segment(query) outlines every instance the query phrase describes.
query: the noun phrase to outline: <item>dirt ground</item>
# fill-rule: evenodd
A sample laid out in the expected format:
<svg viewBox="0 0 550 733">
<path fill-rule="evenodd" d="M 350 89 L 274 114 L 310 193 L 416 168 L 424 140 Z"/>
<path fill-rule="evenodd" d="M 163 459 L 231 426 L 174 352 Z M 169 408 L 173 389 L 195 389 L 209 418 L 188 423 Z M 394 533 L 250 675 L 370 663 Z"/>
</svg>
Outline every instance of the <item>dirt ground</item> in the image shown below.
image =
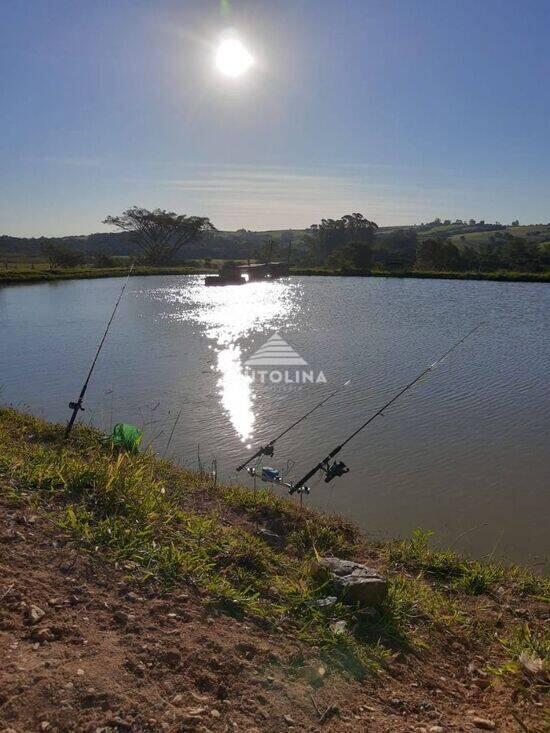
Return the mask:
<svg viewBox="0 0 550 733">
<path fill-rule="evenodd" d="M 280 631 L 266 631 L 254 624 L 211 611 L 197 592 L 187 587 L 170 594 L 153 584 L 134 586 L 124 578 L 130 568 L 115 568 L 76 548 L 69 537 L 63 535 L 43 510 L 30 510 L 25 504 L 0 500 L 0 731 L 22 733 L 33 731 L 111 733 L 118 731 L 241 731 L 248 733 L 291 731 L 368 731 L 374 733 L 473 731 L 485 730 L 543 732 L 543 702 L 535 696 L 518 695 L 511 686 L 494 684 L 486 671 L 489 650 L 471 649 L 455 639 L 438 636 L 432 647 L 419 655 L 396 656 L 383 672 L 360 682 L 332 673 L 329 666 L 315 660 L 316 649 L 305 649 Z M 298 671 L 288 661 L 301 653 L 309 661 Z"/>
</svg>

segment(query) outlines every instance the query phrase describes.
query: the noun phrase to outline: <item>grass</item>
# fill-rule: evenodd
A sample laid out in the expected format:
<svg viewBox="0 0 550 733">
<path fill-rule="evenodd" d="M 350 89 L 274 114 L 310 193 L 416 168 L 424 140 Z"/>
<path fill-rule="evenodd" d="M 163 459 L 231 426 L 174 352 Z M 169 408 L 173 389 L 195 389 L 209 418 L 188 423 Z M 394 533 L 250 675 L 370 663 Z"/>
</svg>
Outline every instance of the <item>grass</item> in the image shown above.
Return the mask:
<svg viewBox="0 0 550 733">
<path fill-rule="evenodd" d="M 522 623 L 503 638 L 499 640 L 505 653 L 507 661 L 498 667 L 490 669 L 493 674 L 504 681 L 513 688 L 515 695 L 525 695 L 538 697 L 550 692 L 550 635 L 541 629 L 534 629 L 527 623 Z"/>
<path fill-rule="evenodd" d="M 545 283 L 550 282 L 550 272 L 543 272 L 537 273 L 506 271 L 486 272 L 455 272 L 410 270 L 406 271 L 387 271 L 374 269 L 367 271 L 341 271 L 324 268 L 313 268 L 293 267 L 290 274 L 305 276 L 342 276 L 365 277 L 406 278 L 463 280 L 478 280 L 504 282 L 540 282 Z"/>
<path fill-rule="evenodd" d="M 492 562 L 487 563 L 462 557 L 451 550 L 439 550 L 431 547 L 430 540 L 433 533 L 420 529 L 416 529 L 411 539 L 387 544 L 386 552 L 389 562 L 397 566 L 438 581 L 447 583 L 451 589 L 469 595 L 493 594 L 503 582 L 514 588 L 517 593 L 550 601 L 550 580 L 534 575 L 527 570 L 515 565 L 507 566 Z"/>
<path fill-rule="evenodd" d="M 112 277 L 125 277 L 128 273 L 128 267 L 103 268 L 89 268 L 83 267 L 74 269 L 59 269 L 55 270 L 45 269 L 14 269 L 0 270 L 0 284 L 10 284 L 44 282 L 75 279 L 92 279 Z M 131 276 L 178 275 L 200 274 L 217 270 L 213 269 L 179 266 L 164 267 L 136 266 Z"/>
<path fill-rule="evenodd" d="M 208 476 L 177 467 L 146 452 L 136 455 L 117 452 L 105 445 L 97 431 L 82 426 L 73 431 L 70 441 L 63 442 L 63 428 L 7 408 L 0 408 L 0 490 L 46 508 L 63 529 L 71 534 L 81 549 L 102 562 L 121 563 L 138 582 L 153 580 L 171 587 L 182 583 L 195 588 L 205 603 L 219 610 L 286 633 L 318 649 L 323 663 L 359 678 L 383 665 L 396 651 L 418 650 L 431 643 L 434 631 L 468 636 L 475 627 L 458 601 L 461 594 L 490 592 L 497 582 L 522 582 L 522 593 L 543 593 L 543 581 L 524 572 L 513 575 L 495 566 L 462 560 L 452 553 L 431 550 L 427 534 L 418 533 L 409 541 L 380 546 L 378 564 L 392 566 L 388 600 L 379 610 L 363 609 L 340 603 L 320 607 L 315 602 L 329 595 L 328 576 L 316 566 L 317 553 L 359 558 L 368 549 L 358 529 L 339 518 L 304 509 L 265 490 L 254 491 L 238 486 L 215 485 Z M 266 527 L 280 535 L 282 547 L 272 547 L 256 531 L 258 527 Z M 305 673 L 307 663 L 296 658 L 295 667 Z M 336 621 L 345 621 L 345 629 L 333 627 Z"/>
</svg>

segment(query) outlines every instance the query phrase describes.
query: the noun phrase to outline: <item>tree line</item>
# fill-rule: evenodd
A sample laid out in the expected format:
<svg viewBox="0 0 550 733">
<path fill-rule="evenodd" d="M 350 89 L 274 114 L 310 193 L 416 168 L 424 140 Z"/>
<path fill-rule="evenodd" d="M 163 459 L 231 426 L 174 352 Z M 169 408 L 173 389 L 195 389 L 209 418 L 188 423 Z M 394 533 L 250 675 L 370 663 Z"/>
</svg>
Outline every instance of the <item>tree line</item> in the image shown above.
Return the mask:
<svg viewBox="0 0 550 733">
<path fill-rule="evenodd" d="M 300 237 L 293 237 L 291 233 L 261 240 L 259 234 L 242 229 L 231 235 L 221 234 L 207 217 L 190 216 L 160 209 L 151 211 L 140 207 L 131 207 L 120 214 L 107 216 L 104 222 L 123 233 L 137 260 L 143 264 L 156 266 L 174 264 L 191 247 L 195 253 L 203 246 L 203 260 L 209 260 L 213 241 L 218 246 L 220 258 L 250 258 L 257 261 L 291 258 L 291 264 L 340 271 L 396 270 L 405 271 L 471 271 L 490 272 L 501 270 L 540 272 L 550 269 L 550 246 L 539 246 L 507 231 L 500 224 L 488 225 L 478 222 L 488 232 L 487 239 L 474 248 L 460 235 L 460 247 L 445 236 L 429 236 L 424 226 L 381 231 L 376 223 L 357 212 L 335 219 L 329 218 L 311 226 Z M 88 260 L 84 253 L 66 245 L 46 242 L 41 249 L 52 267 L 77 267 L 89 263 L 96 267 L 114 267 L 117 261 L 109 254 L 97 248 Z"/>
</svg>

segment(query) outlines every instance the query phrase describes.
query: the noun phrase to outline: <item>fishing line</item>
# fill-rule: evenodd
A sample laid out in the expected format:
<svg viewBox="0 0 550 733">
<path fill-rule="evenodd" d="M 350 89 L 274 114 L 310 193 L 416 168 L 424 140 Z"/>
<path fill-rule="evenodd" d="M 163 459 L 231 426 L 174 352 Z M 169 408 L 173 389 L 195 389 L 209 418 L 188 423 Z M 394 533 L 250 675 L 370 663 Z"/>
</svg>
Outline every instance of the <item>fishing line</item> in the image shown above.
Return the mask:
<svg viewBox="0 0 550 733">
<path fill-rule="evenodd" d="M 345 446 L 374 420 L 383 414 L 385 410 L 395 402 L 441 362 L 455 349 L 480 328 L 482 323 L 476 326 L 447 350 L 443 355 L 424 370 L 404 387 L 354 431 L 341 443 L 334 448 L 326 457 L 309 471 L 297 482 L 290 487 L 289 492 L 291 494 L 306 488 L 306 484 L 319 470 L 325 474 L 325 482 L 328 483 L 336 477 L 340 477 L 349 472 L 349 468 L 341 461 L 331 461 Z"/>
<path fill-rule="evenodd" d="M 351 378 L 342 385 L 327 396 L 278 435 L 265 446 L 261 446 L 249 459 L 236 468 L 237 473 L 242 470 L 255 459 L 264 455 L 272 457 L 274 453 L 274 446 L 277 441 L 292 430 L 295 427 L 310 416 L 314 412 L 322 406 L 343 389 L 351 383 Z"/>
</svg>

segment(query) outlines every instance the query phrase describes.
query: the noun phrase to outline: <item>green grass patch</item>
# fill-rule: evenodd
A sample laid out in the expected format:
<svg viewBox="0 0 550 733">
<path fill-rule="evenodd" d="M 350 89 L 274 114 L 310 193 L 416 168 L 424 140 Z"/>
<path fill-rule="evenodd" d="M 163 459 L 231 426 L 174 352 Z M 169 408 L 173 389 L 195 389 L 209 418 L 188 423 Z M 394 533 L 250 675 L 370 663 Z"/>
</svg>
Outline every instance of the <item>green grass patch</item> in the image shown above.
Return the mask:
<svg viewBox="0 0 550 733">
<path fill-rule="evenodd" d="M 256 492 L 240 487 L 214 486 L 209 477 L 177 468 L 147 452 L 135 455 L 118 452 L 103 444 L 99 432 L 78 426 L 68 442 L 62 441 L 63 429 L 9 409 L 0 409 L 0 483 L 36 504 L 41 502 L 86 552 L 133 569 L 130 574 L 142 581 L 152 578 L 169 586 L 184 583 L 198 589 L 206 602 L 229 613 L 279 628 L 320 648 L 320 654 L 334 666 L 358 676 L 380 664 L 396 643 L 408 643 L 405 616 L 395 613 L 395 601 L 379 613 L 370 628 L 361 610 L 340 603 L 321 609 L 314 602 L 327 595 L 325 580 L 312 570 L 317 551 L 351 555 L 359 532 L 337 518 L 325 517 L 278 498 L 265 491 Z M 254 529 L 260 525 L 279 529 L 285 547 L 274 549 Z M 335 621 L 346 621 L 346 633 L 336 633 L 330 628 Z"/>
<path fill-rule="evenodd" d="M 448 585 L 450 589 L 470 595 L 492 594 L 502 583 L 511 587 L 517 592 L 524 595 L 550 599 L 550 580 L 534 575 L 527 570 L 514 565 L 508 566 L 492 562 L 488 563 L 465 558 L 450 550 L 434 549 L 429 542 L 434 533 L 420 529 L 413 531 L 412 539 L 388 543 L 386 550 L 387 558 L 390 563 Z"/>
</svg>

